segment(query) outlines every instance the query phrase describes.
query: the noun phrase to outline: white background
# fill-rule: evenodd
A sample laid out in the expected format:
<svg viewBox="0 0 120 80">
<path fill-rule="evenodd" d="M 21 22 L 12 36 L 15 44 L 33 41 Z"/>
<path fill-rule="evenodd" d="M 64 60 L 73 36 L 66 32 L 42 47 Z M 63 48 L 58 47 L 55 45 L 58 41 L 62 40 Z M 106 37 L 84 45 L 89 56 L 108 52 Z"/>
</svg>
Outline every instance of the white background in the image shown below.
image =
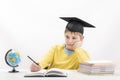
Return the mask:
<svg viewBox="0 0 120 80">
<path fill-rule="evenodd" d="M 19 64 L 19 68 L 26 69 L 28 69 L 31 63 L 31 61 L 25 56 L 30 55 L 30 56 L 37 61 L 42 58 L 42 57 L 50 48 L 51 47 L 56 44 L 60 44 L 64 43 L 64 30 L 67 23 L 59 18 L 60 17 L 69 17 L 67 16 L 73 17 L 77 17 L 82 19 L 96 26 L 96 28 L 85 28 L 85 31 L 84 36 L 85 36 L 83 45 L 82 47 L 90 53 L 92 59 L 95 60 L 109 60 L 113 61 L 117 64 L 120 64 L 119 59 L 120 61 L 120 35 L 119 37 L 120 31 L 120 11 L 119 0 L 0 0 L 0 68 L 6 69 L 7 68 L 11 69 L 5 62 L 4 57 L 6 52 L 10 49 L 14 49 L 14 50 L 19 52 L 21 56 L 21 63 Z"/>
</svg>

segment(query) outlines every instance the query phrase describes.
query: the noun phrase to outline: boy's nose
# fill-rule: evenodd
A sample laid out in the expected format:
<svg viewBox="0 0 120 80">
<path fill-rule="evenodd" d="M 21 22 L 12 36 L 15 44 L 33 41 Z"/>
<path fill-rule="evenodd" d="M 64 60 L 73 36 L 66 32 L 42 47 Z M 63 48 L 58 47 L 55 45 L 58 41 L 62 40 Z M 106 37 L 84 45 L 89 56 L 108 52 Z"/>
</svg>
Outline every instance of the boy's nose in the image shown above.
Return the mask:
<svg viewBox="0 0 120 80">
<path fill-rule="evenodd" d="M 71 39 L 69 39 L 68 42 L 71 43 L 74 41 Z"/>
</svg>

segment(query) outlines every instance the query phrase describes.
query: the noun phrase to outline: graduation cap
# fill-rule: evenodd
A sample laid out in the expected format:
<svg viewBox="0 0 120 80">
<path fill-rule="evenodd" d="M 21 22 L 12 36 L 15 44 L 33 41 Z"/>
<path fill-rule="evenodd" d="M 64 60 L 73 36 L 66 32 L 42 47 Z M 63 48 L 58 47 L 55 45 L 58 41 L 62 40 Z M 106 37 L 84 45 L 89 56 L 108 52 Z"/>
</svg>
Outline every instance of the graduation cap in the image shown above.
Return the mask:
<svg viewBox="0 0 120 80">
<path fill-rule="evenodd" d="M 80 19 L 75 17 L 59 17 L 62 19 L 68 22 L 67 26 L 66 27 L 69 31 L 74 32 L 80 32 L 82 35 L 84 32 L 84 27 L 93 28 L 94 28 L 96 27 L 91 24 Z"/>
</svg>

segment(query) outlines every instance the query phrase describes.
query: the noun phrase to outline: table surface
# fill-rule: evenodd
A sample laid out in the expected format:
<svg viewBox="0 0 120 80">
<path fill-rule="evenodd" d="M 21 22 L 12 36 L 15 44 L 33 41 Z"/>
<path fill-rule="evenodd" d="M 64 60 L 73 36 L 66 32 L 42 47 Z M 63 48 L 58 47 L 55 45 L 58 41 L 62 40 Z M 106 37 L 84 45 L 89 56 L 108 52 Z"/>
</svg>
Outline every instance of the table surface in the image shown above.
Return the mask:
<svg viewBox="0 0 120 80">
<path fill-rule="evenodd" d="M 8 73 L 8 70 L 3 69 L 5 70 L 0 69 L 0 80 L 34 80 L 32 79 L 37 80 L 120 80 L 120 70 L 115 71 L 115 73 L 113 74 L 100 74 L 98 75 L 86 74 L 78 72 L 75 70 L 66 70 L 68 74 L 68 77 L 24 77 L 24 75 L 30 71 L 26 70 L 19 70 L 19 72 L 17 73 Z"/>
</svg>

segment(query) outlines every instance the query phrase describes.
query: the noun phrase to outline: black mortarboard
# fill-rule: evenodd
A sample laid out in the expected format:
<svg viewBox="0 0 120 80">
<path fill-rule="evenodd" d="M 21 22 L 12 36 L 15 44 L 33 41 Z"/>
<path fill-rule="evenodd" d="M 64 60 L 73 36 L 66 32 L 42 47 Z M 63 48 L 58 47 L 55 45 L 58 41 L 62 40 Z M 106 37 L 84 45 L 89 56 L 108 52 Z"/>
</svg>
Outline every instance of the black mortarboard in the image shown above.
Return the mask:
<svg viewBox="0 0 120 80">
<path fill-rule="evenodd" d="M 67 26 L 66 27 L 67 29 L 73 32 L 80 32 L 82 35 L 84 32 L 84 28 L 82 27 L 87 27 L 91 28 L 89 27 L 94 28 L 96 27 L 94 26 L 93 25 L 86 22 L 78 18 L 74 17 L 59 17 L 62 19 L 68 22 Z"/>
</svg>

